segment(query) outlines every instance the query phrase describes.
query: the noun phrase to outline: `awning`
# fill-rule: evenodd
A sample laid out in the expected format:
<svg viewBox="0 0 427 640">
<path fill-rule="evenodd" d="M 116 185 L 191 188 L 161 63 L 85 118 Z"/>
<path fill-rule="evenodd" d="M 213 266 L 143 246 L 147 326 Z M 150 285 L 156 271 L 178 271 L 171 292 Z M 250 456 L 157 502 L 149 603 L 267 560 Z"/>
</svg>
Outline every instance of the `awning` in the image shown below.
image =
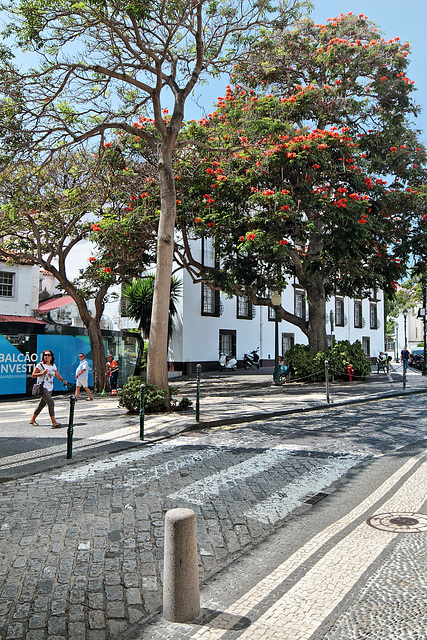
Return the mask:
<svg viewBox="0 0 427 640">
<path fill-rule="evenodd" d="M 47 313 L 53 310 L 74 302 L 73 298 L 70 296 L 63 296 L 55 298 L 49 299 L 39 303 L 38 312 L 42 314 Z"/>
</svg>

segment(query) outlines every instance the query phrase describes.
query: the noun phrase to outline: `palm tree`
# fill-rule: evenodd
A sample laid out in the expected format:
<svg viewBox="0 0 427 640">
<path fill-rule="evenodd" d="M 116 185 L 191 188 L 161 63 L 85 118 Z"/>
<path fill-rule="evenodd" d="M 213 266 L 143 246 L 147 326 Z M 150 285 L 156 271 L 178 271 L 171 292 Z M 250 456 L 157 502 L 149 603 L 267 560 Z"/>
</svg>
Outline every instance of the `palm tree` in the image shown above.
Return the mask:
<svg viewBox="0 0 427 640">
<path fill-rule="evenodd" d="M 141 278 L 134 278 L 131 283 L 124 287 L 122 293 L 125 304 L 125 314 L 132 319 L 138 322 L 138 326 L 141 331 L 142 338 L 148 339 L 150 332 L 151 316 L 153 301 L 155 275 L 149 274 Z M 172 275 L 171 282 L 171 287 L 168 324 L 168 339 L 170 340 L 173 329 L 173 321 L 178 312 L 177 305 L 178 300 L 182 293 L 182 281 Z M 140 345 L 140 351 L 137 362 L 136 370 L 140 370 L 144 344 L 144 339 Z"/>
</svg>

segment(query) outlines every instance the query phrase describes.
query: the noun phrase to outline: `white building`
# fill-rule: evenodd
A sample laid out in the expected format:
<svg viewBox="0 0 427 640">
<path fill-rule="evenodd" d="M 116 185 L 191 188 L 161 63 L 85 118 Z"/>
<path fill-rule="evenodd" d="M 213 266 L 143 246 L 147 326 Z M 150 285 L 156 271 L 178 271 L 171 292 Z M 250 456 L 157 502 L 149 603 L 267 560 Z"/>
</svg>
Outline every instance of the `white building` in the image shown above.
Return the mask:
<svg viewBox="0 0 427 640">
<path fill-rule="evenodd" d="M 201 364 L 203 370 L 214 370 L 218 368 L 219 352 L 234 355 L 241 364 L 244 352 L 258 348 L 262 366 L 274 366 L 275 334 L 274 309 L 264 307 L 254 307 L 245 297 L 228 299 L 226 295 L 200 284 L 194 284 L 186 272 L 182 270 L 183 292 L 179 304 L 179 318 L 174 328 L 169 350 L 169 359 L 174 369 L 185 374 L 194 372 L 197 364 Z M 327 321 L 326 330 L 330 340 L 332 311 L 334 323 L 333 337 L 335 341 L 347 340 L 352 343 L 359 339 L 367 356 L 374 359 L 384 347 L 384 302 L 382 292 L 372 292 L 372 297 L 361 300 L 354 300 L 347 297 L 337 296 L 327 302 Z M 296 282 L 290 282 L 282 296 L 282 307 L 300 317 L 309 317 L 304 290 Z M 307 338 L 298 327 L 282 320 L 279 324 L 279 350 L 281 355 L 294 344 L 307 344 Z M 196 259 L 202 260 L 200 248 L 199 255 L 195 254 Z"/>
<path fill-rule="evenodd" d="M 0 262 L 0 314 L 25 318 L 31 317 L 38 307 L 39 295 L 39 277 L 40 269 L 38 266 L 26 265 L 15 265 L 9 266 L 4 262 Z"/>
</svg>

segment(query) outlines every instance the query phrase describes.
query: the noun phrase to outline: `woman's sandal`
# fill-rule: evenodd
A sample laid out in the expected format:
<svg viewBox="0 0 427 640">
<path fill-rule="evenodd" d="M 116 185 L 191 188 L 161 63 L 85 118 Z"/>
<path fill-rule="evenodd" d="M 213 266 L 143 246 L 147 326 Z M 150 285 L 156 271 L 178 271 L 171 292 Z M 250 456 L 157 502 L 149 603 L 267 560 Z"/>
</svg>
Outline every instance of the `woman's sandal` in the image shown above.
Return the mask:
<svg viewBox="0 0 427 640">
<path fill-rule="evenodd" d="M 61 423 L 57 422 L 53 423 L 52 424 L 52 428 L 59 427 L 61 426 Z"/>
<path fill-rule="evenodd" d="M 30 424 L 34 426 L 40 426 L 38 425 L 40 424 L 35 421 L 30 420 L 29 423 Z"/>
</svg>

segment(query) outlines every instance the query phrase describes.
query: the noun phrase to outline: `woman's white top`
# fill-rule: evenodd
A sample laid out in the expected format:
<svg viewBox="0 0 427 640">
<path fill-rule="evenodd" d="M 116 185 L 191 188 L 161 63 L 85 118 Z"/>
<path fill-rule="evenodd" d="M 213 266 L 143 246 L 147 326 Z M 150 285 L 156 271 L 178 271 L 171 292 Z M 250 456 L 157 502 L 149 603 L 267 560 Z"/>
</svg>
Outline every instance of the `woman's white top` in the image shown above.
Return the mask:
<svg viewBox="0 0 427 640">
<path fill-rule="evenodd" d="M 53 384 L 55 375 L 55 371 L 57 371 L 56 365 L 47 365 L 41 362 L 37 366 L 38 371 L 41 372 L 47 369 L 47 373 L 44 376 L 43 381 L 43 385 L 46 390 L 50 392 L 53 390 Z"/>
</svg>

